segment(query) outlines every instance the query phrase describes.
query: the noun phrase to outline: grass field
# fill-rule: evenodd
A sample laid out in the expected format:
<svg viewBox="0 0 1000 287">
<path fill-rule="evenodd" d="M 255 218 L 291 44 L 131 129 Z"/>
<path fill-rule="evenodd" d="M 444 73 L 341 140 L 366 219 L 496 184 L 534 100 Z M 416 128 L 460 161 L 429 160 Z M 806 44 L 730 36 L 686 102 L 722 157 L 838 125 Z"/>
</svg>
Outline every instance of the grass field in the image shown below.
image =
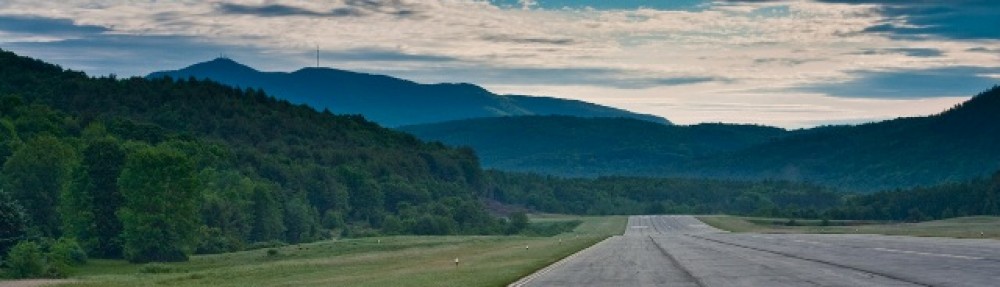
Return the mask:
<svg viewBox="0 0 1000 287">
<path fill-rule="evenodd" d="M 796 220 L 797 226 L 786 226 L 788 219 L 776 219 L 722 216 L 699 216 L 698 218 L 707 224 L 717 228 L 733 232 L 784 233 L 850 233 L 940 237 L 965 238 L 985 238 L 1000 239 L 1000 217 L 979 216 L 913 223 L 874 222 L 868 221 L 830 221 L 828 226 L 822 226 L 818 220 Z"/>
<path fill-rule="evenodd" d="M 547 215 L 533 218 L 532 222 L 547 223 L 580 220 L 580 224 L 573 231 L 550 237 L 506 236 L 401 236 L 335 240 L 276 248 L 277 255 L 269 256 L 266 249 L 216 255 L 195 256 L 188 262 L 142 266 L 115 260 L 93 260 L 87 265 L 76 270 L 72 278 L 80 281 L 65 286 L 343 286 L 503 286 L 611 235 L 623 233 L 627 217 L 579 217 Z M 460 264 L 454 265 L 454 258 L 459 258 Z"/>
</svg>

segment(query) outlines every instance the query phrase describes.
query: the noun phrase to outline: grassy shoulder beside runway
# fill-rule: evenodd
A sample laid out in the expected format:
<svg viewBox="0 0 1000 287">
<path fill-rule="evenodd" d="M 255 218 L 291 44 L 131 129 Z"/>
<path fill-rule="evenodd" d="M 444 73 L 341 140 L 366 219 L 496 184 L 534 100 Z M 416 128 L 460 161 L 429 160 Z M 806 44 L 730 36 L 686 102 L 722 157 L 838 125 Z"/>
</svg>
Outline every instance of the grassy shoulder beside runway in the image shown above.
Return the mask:
<svg viewBox="0 0 1000 287">
<path fill-rule="evenodd" d="M 587 217 L 546 215 L 531 218 L 533 224 L 557 224 L 576 221 L 581 222 L 573 231 L 547 237 L 537 236 L 397 236 L 334 240 L 275 248 L 223 254 L 193 256 L 189 262 L 137 265 L 118 260 L 96 260 L 74 271 L 71 278 L 79 281 L 66 286 L 345 286 L 503 286 L 610 236 L 623 233 L 628 217 Z M 456 257 L 460 262 L 458 266 L 453 263 Z"/>
<path fill-rule="evenodd" d="M 762 218 L 727 216 L 697 216 L 698 219 L 716 228 L 732 232 L 781 233 L 852 234 L 850 233 L 895 235 L 929 237 L 972 238 L 985 238 L 1000 239 L 1000 217 L 984 216 L 964 217 L 914 223 L 864 221 L 831 220 L 825 224 L 820 220 L 804 220 L 798 219 L 790 223 L 788 219 Z"/>
</svg>

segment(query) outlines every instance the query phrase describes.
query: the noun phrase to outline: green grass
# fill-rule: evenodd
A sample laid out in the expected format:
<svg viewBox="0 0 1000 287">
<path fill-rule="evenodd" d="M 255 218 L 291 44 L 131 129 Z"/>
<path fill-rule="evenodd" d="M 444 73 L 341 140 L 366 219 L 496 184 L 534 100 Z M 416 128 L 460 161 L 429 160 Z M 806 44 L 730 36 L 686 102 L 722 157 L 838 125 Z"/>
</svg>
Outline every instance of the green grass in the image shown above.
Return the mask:
<svg viewBox="0 0 1000 287">
<path fill-rule="evenodd" d="M 577 217 L 548 215 L 532 218 L 532 222 L 549 223 L 580 220 L 580 224 L 572 231 L 551 237 L 523 236 L 399 236 L 336 240 L 280 247 L 276 256 L 267 256 L 267 249 L 215 255 L 194 256 L 189 262 L 160 264 L 153 269 L 116 260 L 93 260 L 90 264 L 76 269 L 73 278 L 81 281 L 66 286 L 342 286 L 503 286 L 611 235 L 623 233 L 626 217 Z M 460 258 L 460 265 L 455 267 L 454 258 Z M 165 273 L 150 273 L 149 271 L 169 272 Z"/>
<path fill-rule="evenodd" d="M 853 233 L 895 235 L 930 237 L 973 238 L 985 238 L 1000 239 L 1000 217 L 981 216 L 956 218 L 915 223 L 905 223 L 862 221 L 830 221 L 830 226 L 822 226 L 818 220 L 796 220 L 797 226 L 786 226 L 788 219 L 776 219 L 726 216 L 701 216 L 697 217 L 707 224 L 723 230 L 734 232 L 779 233 L 817 233 L 840 234 Z"/>
</svg>

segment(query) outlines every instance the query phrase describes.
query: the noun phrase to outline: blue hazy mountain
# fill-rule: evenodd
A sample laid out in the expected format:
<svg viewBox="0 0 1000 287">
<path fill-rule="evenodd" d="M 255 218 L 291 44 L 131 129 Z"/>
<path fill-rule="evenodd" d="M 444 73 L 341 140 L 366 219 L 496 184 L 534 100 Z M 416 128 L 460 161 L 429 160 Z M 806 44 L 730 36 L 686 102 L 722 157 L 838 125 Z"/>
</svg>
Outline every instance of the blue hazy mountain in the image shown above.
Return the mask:
<svg viewBox="0 0 1000 287">
<path fill-rule="evenodd" d="M 792 133 L 779 128 L 749 125 L 705 124 L 690 126 L 664 125 L 626 118 L 584 118 L 564 116 L 522 116 L 473 119 L 400 127 L 399 129 L 426 140 L 440 141 L 450 145 L 471 147 L 476 151 L 485 167 L 511 171 L 534 172 L 566 176 L 634 175 L 655 175 L 666 166 L 677 166 L 697 158 L 735 151 L 775 140 Z"/>
<path fill-rule="evenodd" d="M 535 172 L 565 176 L 600 176 L 623 175 L 761 180 L 772 179 L 810 182 L 859 191 L 933 185 L 949 182 L 960 182 L 987 176 L 1000 169 L 1000 109 L 1000 86 L 980 94 L 963 103 L 936 115 L 903 118 L 858 125 L 820 127 L 802 130 L 787 131 L 771 127 L 712 124 L 689 126 L 667 126 L 626 119 L 586 119 L 567 117 L 516 117 L 464 120 L 399 128 L 426 140 L 437 140 L 451 145 L 472 147 L 480 156 L 484 166 L 504 170 Z"/>
<path fill-rule="evenodd" d="M 307 104 L 319 110 L 327 109 L 337 114 L 360 114 L 375 122 L 390 127 L 484 117 L 537 115 L 563 115 L 583 117 L 622 117 L 638 119 L 661 124 L 671 124 L 666 119 L 580 101 L 541 97 L 497 95 L 478 86 L 464 83 L 423 84 L 382 75 L 376 75 L 326 68 L 305 68 L 292 72 L 262 72 L 226 58 L 219 58 L 214 60 L 197 64 L 178 70 L 151 73 L 148 77 L 155 78 L 167 76 L 177 79 L 195 78 L 200 79 L 208 78 L 221 83 L 244 88 L 260 88 L 270 94 L 297 104 Z"/>
<path fill-rule="evenodd" d="M 936 115 L 903 118 L 859 125 L 823 127 L 796 132 L 795 136 L 784 137 L 772 142 L 729 153 L 703 158 L 674 170 L 668 174 L 750 179 L 771 178 L 813 182 L 864 190 L 933 185 L 945 182 L 959 182 L 988 176 L 1000 169 L 1000 120 L 1000 87 L 994 87 L 961 104 Z"/>
</svg>

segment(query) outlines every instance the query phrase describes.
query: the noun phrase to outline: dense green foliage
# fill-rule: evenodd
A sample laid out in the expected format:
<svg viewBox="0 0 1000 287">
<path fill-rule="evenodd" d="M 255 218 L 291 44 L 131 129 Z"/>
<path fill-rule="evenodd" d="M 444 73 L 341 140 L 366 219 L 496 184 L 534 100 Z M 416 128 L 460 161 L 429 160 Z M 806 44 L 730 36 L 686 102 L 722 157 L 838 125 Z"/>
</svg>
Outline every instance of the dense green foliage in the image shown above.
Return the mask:
<svg viewBox="0 0 1000 287">
<path fill-rule="evenodd" d="M 63 278 L 69 275 L 70 266 L 80 265 L 87 263 L 87 256 L 83 250 L 76 241 L 66 238 L 61 238 L 57 240 L 23 241 L 14 246 L 7 255 L 4 261 L 5 273 L 0 275 L 12 278 L 34 278 L 38 277 L 55 278 Z"/>
<path fill-rule="evenodd" d="M 920 219 L 979 214 L 997 214 L 999 178 L 912 190 L 862 195 L 845 194 L 810 184 L 772 180 L 752 181 L 611 177 L 577 179 L 482 171 L 473 150 L 423 142 L 408 134 L 383 128 L 358 116 L 340 116 L 275 99 L 258 90 L 233 88 L 202 80 L 94 78 L 10 53 L 0 51 L 0 228 L 0 251 L 22 242 L 16 254 L 26 276 L 62 276 L 67 265 L 83 263 L 87 257 L 126 258 L 134 262 L 185 260 L 190 253 L 215 253 L 318 240 L 335 236 L 364 236 L 386 234 L 545 234 L 572 227 L 568 225 L 532 228 L 524 214 L 515 214 L 507 221 L 488 214 L 482 201 L 522 206 L 535 211 L 583 214 L 727 213 L 768 216 L 885 219 Z M 997 126 L 964 123 L 992 122 L 1000 96 L 999 87 L 939 116 L 866 125 L 791 132 L 765 127 L 718 125 L 674 127 L 623 119 L 592 120 L 563 117 L 541 117 L 484 120 L 524 123 L 501 127 L 512 134 L 531 130 L 535 119 L 552 125 L 534 132 L 565 136 L 555 148 L 577 153 L 576 158 L 561 154 L 528 160 L 581 167 L 605 160 L 610 170 L 652 159 L 700 169 L 665 172 L 726 177 L 785 177 L 854 186 L 904 185 L 960 179 L 996 169 Z M 492 142 L 487 138 L 472 139 L 508 152 L 553 149 L 528 136 L 521 141 Z M 804 160 L 790 169 L 779 160 L 752 157 L 778 157 L 768 146 L 787 147 L 789 160 Z M 722 173 L 708 167 L 731 159 L 735 168 Z M 865 149 L 860 156 L 848 155 L 840 149 Z M 826 151 L 844 158 L 811 157 Z M 874 134 L 898 136 L 903 140 L 879 138 Z M 861 181 L 863 172 L 871 173 L 871 181 Z M 586 154 L 613 144 L 620 147 Z M 912 152 L 911 159 L 895 150 Z M 928 139 L 929 131 L 943 137 Z M 616 131 L 595 137 L 602 130 Z"/>
<path fill-rule="evenodd" d="M 101 137 L 100 133 L 105 133 L 100 125 L 95 125 L 94 129 L 84 132 L 85 143 L 82 152 L 82 161 L 75 173 L 74 181 L 64 193 L 61 214 L 74 214 L 74 216 L 63 217 L 65 234 L 78 239 L 97 257 L 116 258 L 121 256 L 121 245 L 119 235 L 123 231 L 117 213 L 124 201 L 118 187 L 118 178 L 124 165 L 127 153 L 121 143 L 110 137 Z"/>
<path fill-rule="evenodd" d="M 662 171 L 664 166 L 676 166 L 694 158 L 736 150 L 767 142 L 786 135 L 786 131 L 778 128 L 744 125 L 706 124 L 691 126 L 671 126 L 624 118 L 583 118 L 563 116 L 524 116 L 474 119 L 415 126 L 408 126 L 399 128 L 426 140 L 440 141 L 451 145 L 472 147 L 481 157 L 484 166 L 508 171 L 533 172 L 564 176 L 639 175 L 653 176 Z"/>
<path fill-rule="evenodd" d="M 59 201 L 60 193 L 68 181 L 71 168 L 75 160 L 75 155 L 71 146 L 50 135 L 44 134 L 28 140 L 6 160 L 3 166 L 2 175 L 5 190 L 10 191 L 18 201 L 24 206 L 32 226 L 39 235 L 52 237 L 60 235 L 59 229 L 61 224 L 56 209 Z"/>
<path fill-rule="evenodd" d="M 7 52 L 0 52 L 0 183 L 12 199 L 0 205 L 5 224 L 27 226 L 23 231 L 13 228 L 1 238 L 9 241 L 67 236 L 77 238 L 90 255 L 98 257 L 127 257 L 135 262 L 184 259 L 191 251 L 210 253 L 244 249 L 256 242 L 305 242 L 337 235 L 359 236 L 383 233 L 400 234 L 503 233 L 507 223 L 488 214 L 477 198 L 484 179 L 474 152 L 421 142 L 410 135 L 386 129 L 357 116 L 340 116 L 280 101 L 257 90 L 236 89 L 208 81 L 131 78 L 96 78 Z M 25 211 L 26 220 L 16 220 L 18 211 Z"/>
<path fill-rule="evenodd" d="M 985 124 L 1000 121 L 1000 86 L 981 93 L 970 100 L 938 115 L 899 119 L 853 126 L 833 126 L 786 132 L 776 128 L 714 124 L 687 126 L 665 126 L 624 119 L 586 119 L 566 117 L 519 117 L 476 119 L 406 127 L 400 128 L 427 140 L 437 140 L 454 145 L 472 147 L 481 155 L 485 166 L 509 171 L 534 172 L 565 176 L 604 176 L 609 175 L 711 178 L 746 180 L 770 179 L 809 182 L 847 190 L 868 192 L 886 189 L 933 185 L 982 177 L 1000 167 L 1000 125 Z"/>
<path fill-rule="evenodd" d="M 37 243 L 29 241 L 25 241 L 14 246 L 6 257 L 4 262 L 7 267 L 8 276 L 15 278 L 24 278 L 39 277 L 44 275 L 45 267 L 45 261 L 40 247 Z"/>
<path fill-rule="evenodd" d="M 700 214 L 722 213 L 773 216 L 796 216 L 813 217 L 839 204 L 843 194 L 826 188 L 799 183 L 775 181 L 747 182 L 716 180 L 645 178 L 627 177 L 604 177 L 593 179 L 579 179 L 523 174 L 493 172 L 489 174 L 491 188 L 486 196 L 497 201 L 520 205 L 545 212 L 600 215 L 619 214 Z"/>
<path fill-rule="evenodd" d="M 962 183 L 953 183 L 930 187 L 924 187 L 905 190 L 895 190 L 854 197 L 850 198 L 844 206 L 830 211 L 829 217 L 848 219 L 876 219 L 918 221 L 976 215 L 989 215 L 1000 216 L 1000 173 L 996 173 L 991 179 L 978 179 Z"/>
<path fill-rule="evenodd" d="M 22 207 L 5 192 L 0 189 L 0 255 L 6 254 L 8 250 L 25 237 L 27 225 L 26 218 Z"/>
<path fill-rule="evenodd" d="M 264 89 L 270 94 L 297 104 L 307 104 L 319 110 L 328 109 L 339 114 L 359 114 L 382 125 L 391 127 L 472 118 L 519 115 L 566 115 L 586 117 L 628 117 L 663 124 L 671 124 L 665 119 L 650 115 L 638 114 L 623 110 L 580 101 L 552 98 L 509 95 L 505 96 L 498 95 L 472 84 L 422 84 L 392 77 L 325 68 L 305 68 L 290 73 L 280 72 L 262 72 L 225 58 L 196 64 L 180 70 L 151 73 L 148 78 L 170 77 L 184 79 L 188 78 L 207 79 L 238 87 Z"/>
<path fill-rule="evenodd" d="M 795 135 L 732 153 L 701 160 L 685 166 L 673 174 L 752 179 L 757 178 L 774 178 L 811 182 L 861 191 L 872 191 L 905 187 L 925 186 L 962 181 L 987 176 L 1000 168 L 1000 131 L 1000 125 L 992 124 L 1000 120 L 1000 87 L 994 87 L 947 111 L 934 116 L 907 118 L 854 126 L 822 127 L 799 132 Z"/>
<path fill-rule="evenodd" d="M 130 155 L 118 180 L 118 184 L 125 201 L 118 213 L 123 227 L 122 239 L 125 258 L 132 262 L 167 261 L 185 261 L 187 252 L 195 238 L 195 232 L 199 224 L 198 215 L 199 193 L 194 164 L 181 152 L 164 147 L 149 147 L 137 151 Z"/>
</svg>

